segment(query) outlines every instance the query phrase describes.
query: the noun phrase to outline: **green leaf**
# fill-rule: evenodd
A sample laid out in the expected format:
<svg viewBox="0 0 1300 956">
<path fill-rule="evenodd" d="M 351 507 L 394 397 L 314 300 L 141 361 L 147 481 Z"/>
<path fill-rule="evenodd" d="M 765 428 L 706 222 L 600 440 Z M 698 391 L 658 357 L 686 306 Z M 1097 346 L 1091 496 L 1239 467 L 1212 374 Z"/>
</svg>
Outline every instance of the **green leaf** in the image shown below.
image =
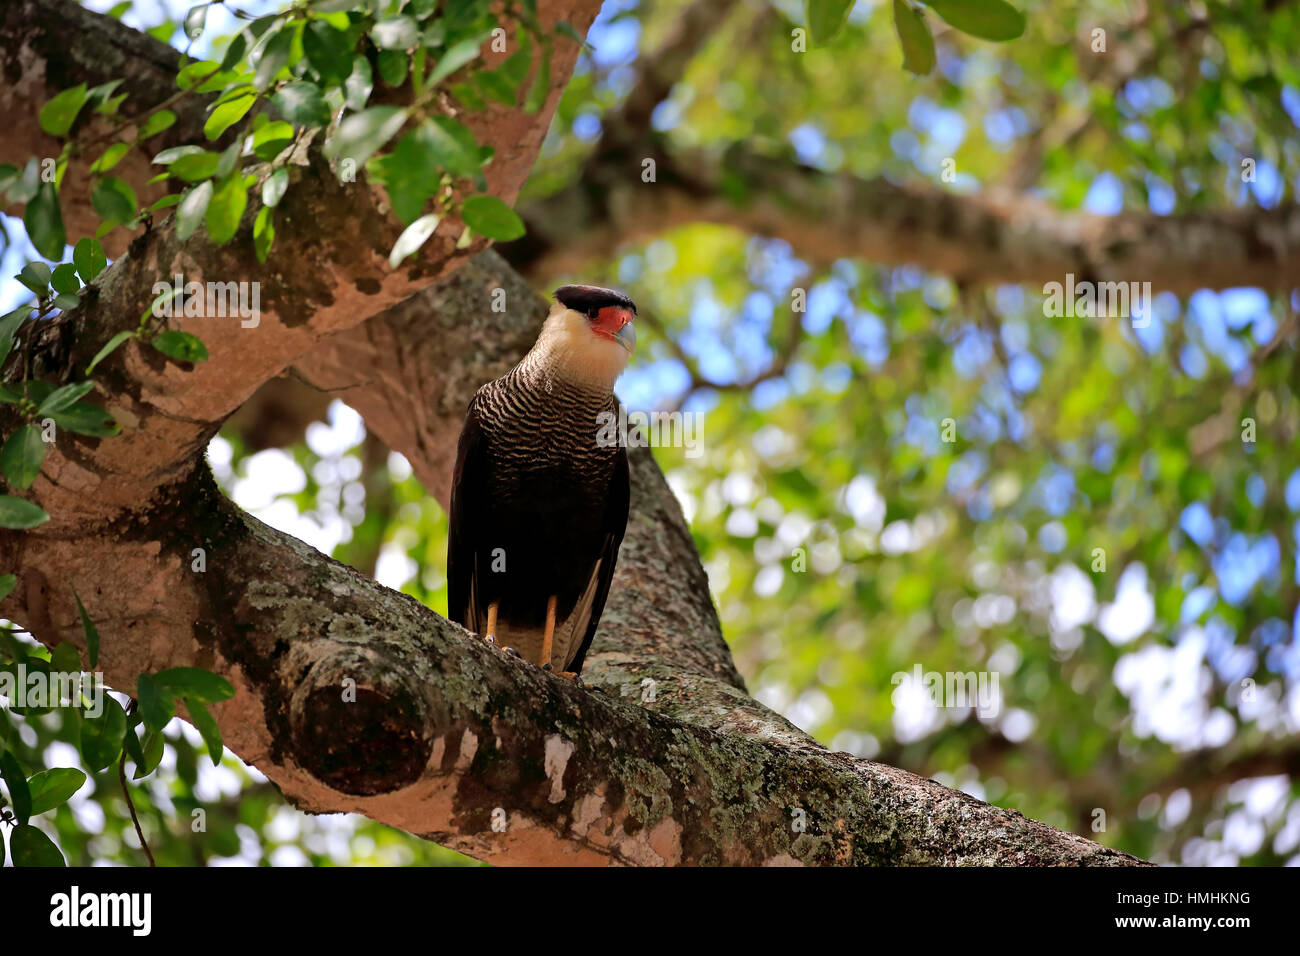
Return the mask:
<svg viewBox="0 0 1300 956">
<path fill-rule="evenodd" d="M 241 61 L 248 47 L 248 41 L 246 37 L 246 32 L 240 32 L 233 37 L 222 58 L 220 65 L 221 70 L 230 70 Z"/>
<path fill-rule="evenodd" d="M 206 669 L 194 667 L 178 667 L 163 670 L 151 677 L 156 687 L 168 691 L 177 696 L 189 697 L 208 703 L 215 703 L 234 697 L 234 688 L 226 679 Z"/>
<path fill-rule="evenodd" d="M 304 82 L 286 84 L 273 95 L 272 102 L 280 112 L 288 121 L 302 126 L 319 127 L 327 125 L 330 119 L 330 111 L 321 94 L 320 90 L 315 84 Z"/>
<path fill-rule="evenodd" d="M 86 641 L 89 668 L 93 670 L 97 666 L 99 649 L 99 637 L 97 629 L 89 617 L 79 596 L 74 589 L 74 597 L 76 601 Z"/>
<path fill-rule="evenodd" d="M 142 141 L 170 128 L 176 122 L 176 114 L 171 110 L 163 109 L 149 117 L 141 128 L 137 136 L 137 141 Z"/>
<path fill-rule="evenodd" d="M 474 195 L 465 200 L 461 213 L 463 221 L 478 234 L 494 240 L 507 241 L 519 238 L 526 232 L 525 227 L 519 216 L 507 205 L 496 197 L 487 195 Z"/>
<path fill-rule="evenodd" d="M 169 165 L 184 156 L 190 155 L 203 154 L 207 152 L 200 147 L 192 145 L 184 145 L 166 149 L 158 153 L 151 162 L 157 165 Z"/>
<path fill-rule="evenodd" d="M 416 45 L 419 39 L 419 27 L 412 18 L 400 15 L 377 22 L 372 29 L 370 35 L 376 47 L 382 50 L 405 50 Z"/>
<path fill-rule="evenodd" d="M 80 654 L 75 646 L 67 641 L 60 641 L 50 652 L 50 669 L 52 673 L 79 674 L 82 670 Z"/>
<path fill-rule="evenodd" d="M 139 712 L 147 728 L 159 732 L 175 714 L 172 702 L 172 694 L 165 692 L 150 675 L 140 674 L 137 680 L 137 699 L 139 703 Z"/>
<path fill-rule="evenodd" d="M 209 355 L 201 340 L 192 334 L 176 330 L 167 330 L 150 339 L 150 344 L 160 352 L 178 361 L 191 362 L 206 360 Z"/>
<path fill-rule="evenodd" d="M 80 306 L 80 300 L 78 296 L 64 293 L 59 293 L 54 300 L 54 305 L 61 310 L 67 312 Z"/>
<path fill-rule="evenodd" d="M 112 115 L 120 104 L 127 94 L 114 97 L 113 93 L 124 81 L 119 78 L 93 87 L 87 91 L 87 104 L 97 104 L 97 112 L 106 115 Z"/>
<path fill-rule="evenodd" d="M 146 734 L 142 747 L 142 762 L 137 763 L 137 767 L 133 775 L 133 779 L 138 779 L 147 776 L 156 770 L 160 763 L 164 752 L 164 737 L 160 730 L 150 730 Z"/>
<path fill-rule="evenodd" d="M 106 268 L 107 262 L 105 254 L 101 244 L 92 237 L 84 237 L 79 240 L 74 248 L 73 257 L 73 263 L 83 283 L 89 284 Z"/>
<path fill-rule="evenodd" d="M 199 699 L 191 697 L 185 697 L 185 704 L 190 716 L 190 721 L 200 733 L 206 743 L 208 752 L 214 765 L 219 765 L 223 754 L 223 739 L 218 725 L 208 709 Z"/>
<path fill-rule="evenodd" d="M 427 201 L 440 188 L 436 161 L 430 141 L 431 121 L 426 120 L 420 127 L 403 137 L 389 155 L 376 162 L 375 167 L 388 192 L 394 212 L 404 225 L 408 225 L 421 215 Z"/>
<path fill-rule="evenodd" d="M 84 785 L 87 779 L 85 772 L 75 768 L 54 768 L 36 773 L 28 781 L 31 799 L 31 814 L 36 815 L 61 806 Z"/>
<path fill-rule="evenodd" d="M 352 61 L 352 69 L 344 84 L 346 106 L 349 110 L 360 112 L 365 106 L 373 89 L 373 73 L 369 62 L 366 57 L 357 54 Z"/>
<path fill-rule="evenodd" d="M 0 602 L 9 596 L 12 592 L 16 585 L 17 580 L 15 574 L 11 573 L 0 576 Z"/>
<path fill-rule="evenodd" d="M 204 134 L 208 140 L 215 140 L 243 118 L 257 101 L 259 95 L 252 91 L 247 91 L 221 103 L 215 108 L 204 124 Z"/>
<path fill-rule="evenodd" d="M 811 39 L 818 44 L 828 43 L 840 32 L 854 4 L 854 0 L 806 0 L 806 17 Z"/>
<path fill-rule="evenodd" d="M 76 117 L 88 99 L 86 83 L 82 83 L 70 89 L 65 90 L 56 95 L 43 106 L 39 114 L 39 126 L 51 136 L 62 137 L 67 134 Z"/>
<path fill-rule="evenodd" d="M 335 28 L 322 19 L 312 19 L 302 34 L 303 51 L 310 64 L 327 84 L 343 84 L 353 71 L 353 49 L 346 33 Z"/>
<path fill-rule="evenodd" d="M 29 488 L 39 473 L 45 454 L 45 443 L 41 440 L 41 428 L 33 423 L 23 426 L 10 435 L 0 450 L 0 468 L 11 485 L 21 491 Z"/>
<path fill-rule="evenodd" d="M 208 61 L 196 61 L 182 68 L 178 74 L 177 83 L 180 90 L 190 90 L 217 71 L 219 67 L 219 63 Z"/>
<path fill-rule="evenodd" d="M 994 41 L 1005 41 L 1015 39 L 1023 34 L 1026 24 L 1025 15 L 1003 0 L 926 0 L 927 5 L 952 26 L 973 36 Z"/>
<path fill-rule="evenodd" d="M 391 268 L 395 268 L 406 258 L 417 251 L 435 231 L 440 220 L 439 216 L 431 214 L 418 218 L 407 227 L 399 237 L 391 251 L 389 260 Z"/>
<path fill-rule="evenodd" d="M 247 204 L 247 190 L 242 176 L 237 174 L 228 177 L 216 187 L 208 206 L 205 218 L 205 226 L 211 240 L 218 244 L 225 242 L 232 238 L 236 233 Z"/>
<path fill-rule="evenodd" d="M 0 318 L 0 366 L 6 360 L 12 348 L 14 338 L 19 327 L 32 311 L 30 306 L 22 305 Z"/>
<path fill-rule="evenodd" d="M 141 775 L 139 771 L 146 761 L 139 738 L 134 729 L 135 725 L 139 723 L 139 718 L 137 714 L 133 722 L 129 727 L 124 737 L 124 749 L 126 753 L 135 764 L 137 771 L 135 775 L 136 779 Z M 129 722 L 133 719 L 128 717 Z"/>
<path fill-rule="evenodd" d="M 461 81 L 450 84 L 447 88 L 453 96 L 467 108 L 474 111 L 484 111 L 487 107 L 487 103 L 471 83 Z"/>
<path fill-rule="evenodd" d="M 324 148 L 324 154 L 331 159 L 342 157 L 352 159 L 358 166 L 362 165 L 400 130 L 407 118 L 407 110 L 389 106 L 371 108 L 346 118 Z"/>
<path fill-rule="evenodd" d="M 131 186 L 122 179 L 110 175 L 97 180 L 92 191 L 91 200 L 94 209 L 106 223 L 119 224 L 126 223 L 136 218 L 137 198 Z"/>
<path fill-rule="evenodd" d="M 525 35 L 525 43 L 519 50 L 512 55 L 494 72 L 514 89 L 518 89 L 527 78 L 532 61 L 532 52 Z"/>
<path fill-rule="evenodd" d="M 0 775 L 3 779 L 9 792 L 9 802 L 19 823 L 25 825 L 31 813 L 31 798 L 26 778 L 14 755 L 7 750 L 0 754 Z"/>
<path fill-rule="evenodd" d="M 128 93 L 123 93 L 117 96 L 104 99 L 96 108 L 96 113 L 107 116 L 111 116 L 115 115 L 122 102 L 127 98 Z"/>
<path fill-rule="evenodd" d="M 39 297 L 44 297 L 48 291 L 50 281 L 53 276 L 48 263 L 33 261 L 26 264 L 17 277 L 20 282 Z"/>
<path fill-rule="evenodd" d="M 24 223 L 30 239 L 39 253 L 47 259 L 61 259 L 66 242 L 66 233 L 61 213 L 57 188 L 54 183 L 42 182 L 35 196 L 27 204 L 24 216 Z"/>
<path fill-rule="evenodd" d="M 83 435 L 94 437 L 112 437 L 120 432 L 120 427 L 105 410 L 88 402 L 80 402 L 60 412 L 56 412 L 52 416 L 59 427 Z M 135 333 L 125 333 L 128 337 Z"/>
<path fill-rule="evenodd" d="M 41 173 L 41 166 L 33 156 L 28 162 L 17 180 L 9 184 L 7 188 L 7 198 L 11 201 L 17 203 L 26 203 L 36 196 L 42 182 Z"/>
<path fill-rule="evenodd" d="M 434 164 L 458 178 L 468 178 L 477 174 L 482 165 L 482 161 L 478 145 L 469 129 L 455 119 L 445 116 L 439 116 L 422 126 L 421 132 L 426 137 Z"/>
<path fill-rule="evenodd" d="M 427 85 L 433 87 L 453 73 L 478 57 L 481 43 L 476 37 L 468 40 L 463 40 L 451 46 L 439 61 L 437 65 L 427 80 Z"/>
<path fill-rule="evenodd" d="M 86 374 L 90 375 L 102 360 L 119 347 L 122 343 L 131 338 L 136 334 L 135 330 L 127 330 L 115 334 L 96 354 L 86 369 Z"/>
<path fill-rule="evenodd" d="M 71 406 L 78 401 L 93 388 L 93 383 L 88 381 L 63 386 L 56 389 L 39 404 L 36 415 L 41 416 L 61 411 Z"/>
<path fill-rule="evenodd" d="M 287 27 L 278 28 L 263 47 L 256 69 L 254 83 L 258 90 L 266 90 L 289 62 L 294 40 L 295 31 Z"/>
<path fill-rule="evenodd" d="M 377 58 L 377 64 L 380 76 L 389 87 L 398 87 L 404 83 L 408 73 L 408 57 L 404 51 L 394 50 L 381 50 Z"/>
<path fill-rule="evenodd" d="M 38 526 L 49 520 L 49 515 L 37 506 L 25 500 L 6 495 L 0 495 L 0 528 L 6 528 L 18 530 L 27 530 Z"/>
<path fill-rule="evenodd" d="M 220 160 L 220 154 L 209 151 L 202 151 L 177 157 L 169 166 L 169 175 L 190 182 L 198 182 L 212 177 L 217 170 Z"/>
<path fill-rule="evenodd" d="M 10 835 L 10 847 L 14 867 L 61 867 L 67 865 L 60 850 L 44 832 L 33 826 L 24 824 L 14 828 Z"/>
<path fill-rule="evenodd" d="M 474 81 L 485 96 L 504 105 L 512 107 L 516 105 L 515 90 L 506 78 L 498 72 L 482 72 L 475 74 Z"/>
<path fill-rule="evenodd" d="M 207 180 L 187 192 L 178 205 L 176 215 L 178 238 L 184 241 L 189 239 L 202 221 L 214 192 L 212 180 Z"/>
<path fill-rule="evenodd" d="M 82 714 L 80 748 L 86 768 L 96 773 L 116 762 L 121 754 L 128 725 L 126 713 L 117 700 L 105 692 L 101 697 L 104 709 L 96 718 Z"/>
<path fill-rule="evenodd" d="M 264 205 L 258 212 L 255 220 L 254 231 L 254 242 L 255 254 L 260 262 L 266 262 L 270 249 L 274 243 L 275 231 L 272 207 Z"/>
<path fill-rule="evenodd" d="M 370 61 L 363 56 L 356 56 L 352 61 L 352 70 L 343 85 L 344 102 L 351 111 L 358 113 L 365 109 L 365 104 L 370 98 L 370 91 L 374 90 L 374 79 L 373 70 L 370 70 Z"/>
<path fill-rule="evenodd" d="M 109 146 L 93 164 L 90 169 L 92 173 L 104 173 L 116 166 L 131 148 L 131 143 L 117 142 Z"/>
<path fill-rule="evenodd" d="M 294 133 L 292 124 L 279 120 L 267 122 L 253 133 L 252 144 L 255 150 L 259 147 L 270 144 L 287 143 L 292 140 Z"/>
<path fill-rule="evenodd" d="M 58 292 L 74 295 L 80 290 L 81 284 L 77 277 L 75 264 L 71 262 L 65 262 L 55 267 L 51 275 L 50 284 Z"/>
<path fill-rule="evenodd" d="M 904 56 L 904 68 L 915 75 L 926 75 L 933 69 L 935 62 L 935 49 L 933 39 L 923 13 L 905 0 L 893 0 L 893 13 L 896 30 Z"/>
<path fill-rule="evenodd" d="M 278 205 L 287 190 L 289 179 L 288 170 L 284 168 L 279 168 L 262 184 L 262 201 L 265 206 L 273 208 Z"/>
</svg>

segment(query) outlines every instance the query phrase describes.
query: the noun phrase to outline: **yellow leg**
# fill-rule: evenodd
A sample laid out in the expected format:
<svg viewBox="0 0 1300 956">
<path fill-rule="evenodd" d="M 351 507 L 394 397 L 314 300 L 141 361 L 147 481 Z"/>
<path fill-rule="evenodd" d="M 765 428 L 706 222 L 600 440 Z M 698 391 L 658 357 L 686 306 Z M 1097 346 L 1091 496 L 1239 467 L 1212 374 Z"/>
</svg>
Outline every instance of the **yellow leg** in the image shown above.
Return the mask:
<svg viewBox="0 0 1300 956">
<path fill-rule="evenodd" d="M 545 626 L 541 654 L 541 659 L 538 663 L 539 666 L 545 667 L 551 663 L 553 636 L 556 620 L 557 595 L 552 595 L 548 599 Z"/>
<path fill-rule="evenodd" d="M 488 618 L 485 639 L 490 642 L 495 643 L 495 634 L 499 603 L 494 602 L 489 605 L 488 612 Z"/>
</svg>

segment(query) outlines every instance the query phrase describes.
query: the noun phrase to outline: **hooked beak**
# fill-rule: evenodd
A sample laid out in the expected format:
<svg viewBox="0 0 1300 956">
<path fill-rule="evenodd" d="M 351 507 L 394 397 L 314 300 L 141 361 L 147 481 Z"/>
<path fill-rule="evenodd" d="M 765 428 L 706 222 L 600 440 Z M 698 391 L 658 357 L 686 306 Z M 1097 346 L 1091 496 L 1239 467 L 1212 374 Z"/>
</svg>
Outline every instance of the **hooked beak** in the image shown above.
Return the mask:
<svg viewBox="0 0 1300 956">
<path fill-rule="evenodd" d="M 625 350 L 630 354 L 634 352 L 636 341 L 635 328 L 631 322 L 627 322 L 616 333 L 614 337 Z"/>
<path fill-rule="evenodd" d="M 606 307 L 601 309 L 593 321 L 592 330 L 595 334 L 614 340 L 630 354 L 634 351 L 636 340 L 632 311 L 621 307 Z"/>
</svg>

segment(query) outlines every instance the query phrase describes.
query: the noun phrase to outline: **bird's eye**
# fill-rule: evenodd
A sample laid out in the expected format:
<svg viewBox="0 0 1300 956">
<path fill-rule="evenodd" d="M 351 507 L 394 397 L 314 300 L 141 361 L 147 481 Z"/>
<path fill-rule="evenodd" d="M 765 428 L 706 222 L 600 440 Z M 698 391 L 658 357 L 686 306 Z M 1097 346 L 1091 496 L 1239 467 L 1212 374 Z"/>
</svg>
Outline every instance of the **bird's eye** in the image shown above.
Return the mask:
<svg viewBox="0 0 1300 956">
<path fill-rule="evenodd" d="M 588 318 L 594 320 L 598 318 L 599 314 L 599 309 L 594 307 L 587 310 L 586 314 Z"/>
</svg>

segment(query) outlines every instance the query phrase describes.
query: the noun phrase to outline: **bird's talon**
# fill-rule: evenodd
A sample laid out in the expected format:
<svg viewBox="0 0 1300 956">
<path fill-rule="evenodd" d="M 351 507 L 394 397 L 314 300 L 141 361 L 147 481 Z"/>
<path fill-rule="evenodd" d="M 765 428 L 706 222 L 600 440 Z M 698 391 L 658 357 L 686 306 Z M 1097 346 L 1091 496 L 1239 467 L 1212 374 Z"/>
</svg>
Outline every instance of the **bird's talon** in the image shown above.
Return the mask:
<svg viewBox="0 0 1300 956">
<path fill-rule="evenodd" d="M 550 672 L 552 669 L 552 664 L 549 662 L 543 665 L 542 670 Z"/>
<path fill-rule="evenodd" d="M 493 635 L 489 634 L 485 638 L 486 643 L 495 645 L 496 641 Z"/>
<path fill-rule="evenodd" d="M 511 647 L 505 647 L 503 650 L 509 655 L 517 658 L 521 657 L 518 651 Z"/>
<path fill-rule="evenodd" d="M 583 681 L 579 674 L 572 672 L 562 671 L 557 673 L 557 676 L 571 681 L 576 684 L 576 685 L 585 689 L 588 685 Z"/>
</svg>

